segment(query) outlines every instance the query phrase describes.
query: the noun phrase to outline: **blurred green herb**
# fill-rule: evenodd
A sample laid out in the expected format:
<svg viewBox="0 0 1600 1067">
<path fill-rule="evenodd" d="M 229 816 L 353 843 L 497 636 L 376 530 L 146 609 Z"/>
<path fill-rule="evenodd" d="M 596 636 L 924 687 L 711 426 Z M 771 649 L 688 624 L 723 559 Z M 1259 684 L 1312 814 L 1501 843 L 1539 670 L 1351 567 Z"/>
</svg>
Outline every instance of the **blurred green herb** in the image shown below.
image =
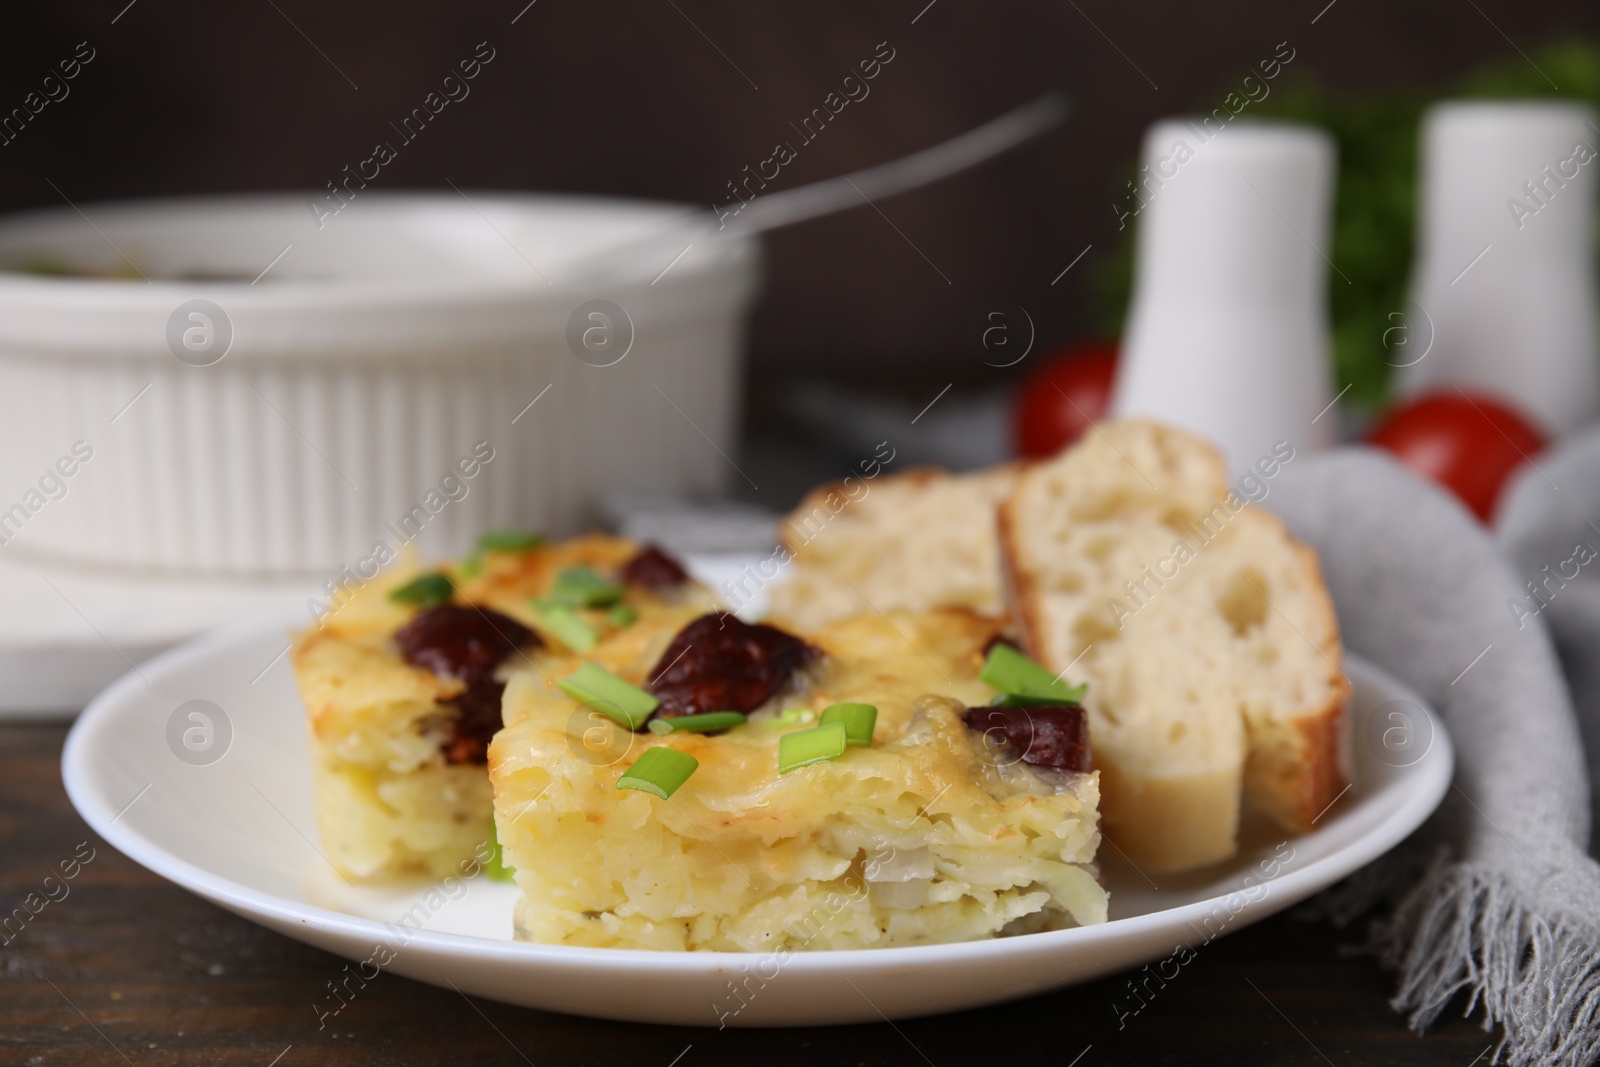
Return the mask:
<svg viewBox="0 0 1600 1067">
<path fill-rule="evenodd" d="M 558 575 L 548 596 L 553 602 L 573 608 L 605 607 L 616 603 L 624 593 L 623 585 L 607 580 L 589 566 L 577 566 L 564 569 Z"/>
<path fill-rule="evenodd" d="M 1419 122 L 1424 109 L 1437 99 L 1555 97 L 1584 100 L 1600 107 L 1600 44 L 1569 39 L 1483 65 L 1435 94 L 1401 86 L 1362 95 L 1331 91 L 1302 69 L 1287 71 L 1268 96 L 1241 116 L 1308 123 L 1326 128 L 1338 142 L 1338 187 L 1330 257 L 1349 282 L 1333 271 L 1329 278 L 1332 342 L 1338 387 L 1352 386 L 1346 400 L 1359 407 L 1378 408 L 1387 399 L 1390 367 L 1382 341 L 1406 295 L 1413 249 Z M 1093 269 L 1090 281 L 1097 331 L 1115 336 L 1122 332 L 1131 292 L 1135 225 L 1119 233 L 1120 241 Z M 1122 167 L 1112 185 L 1113 202 L 1120 202 L 1137 164 Z"/>
<path fill-rule="evenodd" d="M 421 576 L 390 592 L 389 599 L 394 602 L 408 604 L 422 608 L 429 608 L 449 603 L 453 596 L 454 588 L 449 578 L 441 573 L 430 573 Z"/>
<path fill-rule="evenodd" d="M 478 538 L 477 549 L 485 551 L 514 552 L 526 551 L 538 547 L 545 542 L 544 534 L 534 531 L 526 531 L 510 529 L 485 530 Z"/>
</svg>

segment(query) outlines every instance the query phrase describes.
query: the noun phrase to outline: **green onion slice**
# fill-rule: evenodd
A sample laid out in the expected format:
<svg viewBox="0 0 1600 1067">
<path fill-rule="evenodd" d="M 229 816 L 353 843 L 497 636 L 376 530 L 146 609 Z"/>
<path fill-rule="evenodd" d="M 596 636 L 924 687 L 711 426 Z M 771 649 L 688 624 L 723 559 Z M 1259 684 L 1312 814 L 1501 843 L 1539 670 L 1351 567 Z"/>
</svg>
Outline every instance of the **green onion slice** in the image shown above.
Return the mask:
<svg viewBox="0 0 1600 1067">
<path fill-rule="evenodd" d="M 848 738 L 845 723 L 836 722 L 786 734 L 779 739 L 779 773 L 783 774 L 814 763 L 834 759 L 843 754 L 848 746 Z"/>
<path fill-rule="evenodd" d="M 542 533 L 531 531 L 522 531 L 507 529 L 487 530 L 478 537 L 477 547 L 482 550 L 505 552 L 519 552 L 539 547 L 546 539 Z"/>
<path fill-rule="evenodd" d="M 513 881 L 514 868 L 505 865 L 502 847 L 498 839 L 496 826 L 491 822 L 488 844 L 490 854 L 483 866 L 483 870 L 486 876 L 492 880 L 508 882 Z"/>
<path fill-rule="evenodd" d="M 980 680 L 998 690 L 1008 698 L 1024 698 L 1027 703 L 1075 704 L 1080 702 L 1087 689 L 1086 684 L 1071 688 L 1056 678 L 1051 672 L 1008 644 L 998 642 L 991 650 L 979 675 Z M 1010 699 L 1004 699 L 1000 702 L 1007 706 L 1018 706 Z"/>
<path fill-rule="evenodd" d="M 636 611 L 626 604 L 620 602 L 611 606 L 607 613 L 607 620 L 617 627 L 625 627 L 637 620 L 638 616 Z"/>
<path fill-rule="evenodd" d="M 439 573 L 431 573 L 423 575 L 392 591 L 388 597 L 393 601 L 426 608 L 448 603 L 452 598 L 454 590 L 453 584 L 446 575 Z"/>
<path fill-rule="evenodd" d="M 642 791 L 663 799 L 669 798 L 698 768 L 698 760 L 689 754 L 670 747 L 660 746 L 647 749 L 617 781 L 616 788 Z"/>
<path fill-rule="evenodd" d="M 821 714 L 819 722 L 824 726 L 834 723 L 842 723 L 846 729 L 847 744 L 851 746 L 871 747 L 877 712 L 876 706 L 862 703 L 839 703 L 826 708 Z"/>
<path fill-rule="evenodd" d="M 649 693 L 625 681 L 595 664 L 586 662 L 575 672 L 557 683 L 561 691 L 618 723 L 636 731 L 644 724 L 659 705 L 659 701 Z"/>
<path fill-rule="evenodd" d="M 549 595 L 550 600 L 569 607 L 602 607 L 615 603 L 624 594 L 623 586 L 605 579 L 590 567 L 579 566 L 565 569 L 558 575 Z"/>
<path fill-rule="evenodd" d="M 598 632 L 567 606 L 536 600 L 531 603 L 539 628 L 575 651 L 585 652 L 594 648 L 598 641 Z"/>
<path fill-rule="evenodd" d="M 731 710 L 686 716 L 670 717 L 661 717 L 650 720 L 647 729 L 658 735 L 664 735 L 674 732 L 687 732 L 706 733 L 726 730 L 744 724 L 748 721 L 746 715 Z"/>
<path fill-rule="evenodd" d="M 809 708 L 798 707 L 785 709 L 780 712 L 777 721 L 786 725 L 811 722 L 815 720 L 817 714 Z"/>
<path fill-rule="evenodd" d="M 458 570 L 461 576 L 467 578 L 476 577 L 482 573 L 484 568 L 482 556 L 480 552 L 475 552 L 462 560 L 458 566 Z"/>
</svg>

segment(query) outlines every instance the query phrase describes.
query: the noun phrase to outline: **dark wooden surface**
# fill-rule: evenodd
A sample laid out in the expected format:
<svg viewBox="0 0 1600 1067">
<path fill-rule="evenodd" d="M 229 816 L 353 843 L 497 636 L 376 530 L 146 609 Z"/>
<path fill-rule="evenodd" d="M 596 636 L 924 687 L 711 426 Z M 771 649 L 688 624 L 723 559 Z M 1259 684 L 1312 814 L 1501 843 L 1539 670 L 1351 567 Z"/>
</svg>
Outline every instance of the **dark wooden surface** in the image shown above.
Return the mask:
<svg viewBox="0 0 1600 1067">
<path fill-rule="evenodd" d="M 712 1064 L 960 1065 L 1010 1061 L 1076 1067 L 1116 1064 L 1437 1064 L 1464 1067 L 1487 1063 L 1492 1037 L 1455 1012 L 1420 1040 L 1385 1006 L 1392 980 L 1370 960 L 1339 953 L 1344 936 L 1325 927 L 1278 916 L 1210 944 L 1120 1026 L 1114 1004 L 1130 1007 L 1125 975 L 991 1009 L 901 1022 L 803 1030 L 716 1030 L 596 1022 L 479 1001 L 388 974 L 375 979 L 320 1033 L 314 1007 L 345 961 L 238 919 L 151 874 L 95 838 L 72 809 L 61 785 L 58 759 L 67 728 L 58 724 L 0 725 L 0 914 L 8 913 L 85 840 L 97 851 L 60 900 L 48 904 L 0 952 L 0 1064 L 230 1064 L 290 1067 L 312 1064 L 624 1064 L 630 1067 L 705 1067 Z"/>
</svg>

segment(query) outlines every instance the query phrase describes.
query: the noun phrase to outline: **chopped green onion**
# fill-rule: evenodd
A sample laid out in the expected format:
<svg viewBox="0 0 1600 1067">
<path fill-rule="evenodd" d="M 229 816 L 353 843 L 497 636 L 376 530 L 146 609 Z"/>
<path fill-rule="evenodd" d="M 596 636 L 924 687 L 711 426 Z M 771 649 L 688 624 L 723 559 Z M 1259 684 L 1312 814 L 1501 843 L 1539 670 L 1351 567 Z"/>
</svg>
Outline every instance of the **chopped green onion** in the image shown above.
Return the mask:
<svg viewBox="0 0 1600 1067">
<path fill-rule="evenodd" d="M 477 547 L 482 550 L 505 552 L 519 552 L 538 547 L 544 543 L 545 539 L 543 533 L 503 529 L 484 531 L 477 540 Z"/>
<path fill-rule="evenodd" d="M 575 673 L 557 682 L 561 691 L 622 725 L 636 731 L 644 724 L 659 705 L 659 701 L 649 693 L 625 681 L 595 664 L 586 662 Z"/>
<path fill-rule="evenodd" d="M 487 842 L 490 855 L 483 865 L 483 870 L 486 876 L 492 880 L 508 882 L 513 881 L 514 868 L 505 865 L 502 847 L 498 839 L 496 826 L 491 821 L 490 834 Z"/>
<path fill-rule="evenodd" d="M 848 746 L 848 737 L 844 723 L 837 722 L 786 734 L 779 739 L 779 773 L 783 774 L 814 763 L 834 759 L 843 754 Z"/>
<path fill-rule="evenodd" d="M 599 642 L 596 630 L 566 606 L 535 600 L 532 605 L 539 629 L 554 637 L 575 651 L 584 652 L 591 650 Z"/>
<path fill-rule="evenodd" d="M 845 725 L 848 746 L 871 747 L 877 712 L 876 706 L 862 703 L 839 703 L 826 708 L 820 716 L 820 724 L 824 726 L 836 722 Z"/>
<path fill-rule="evenodd" d="M 1086 685 L 1068 687 L 1045 668 L 1008 644 L 998 642 L 991 650 L 979 675 L 980 680 L 998 690 L 1008 698 L 1023 698 L 1032 703 L 1074 704 L 1080 702 L 1087 689 Z M 1006 698 L 1002 703 L 1007 706 L 1018 706 Z"/>
<path fill-rule="evenodd" d="M 462 577 L 469 578 L 478 577 L 483 571 L 483 561 L 481 553 L 475 552 L 462 560 L 458 566 L 458 570 Z"/>
<path fill-rule="evenodd" d="M 409 604 L 419 607 L 426 608 L 448 603 L 452 599 L 454 588 L 449 578 L 440 572 L 423 575 L 392 591 L 388 596 L 392 601 Z"/>
<path fill-rule="evenodd" d="M 615 603 L 624 593 L 623 585 L 608 581 L 587 565 L 564 569 L 559 573 L 548 598 L 557 603 L 570 607 L 602 607 Z"/>
<path fill-rule="evenodd" d="M 642 791 L 667 800 L 698 768 L 698 760 L 689 754 L 670 747 L 658 746 L 646 750 L 640 757 L 617 781 L 616 788 Z"/>
<path fill-rule="evenodd" d="M 731 711 L 723 711 L 686 716 L 670 717 L 659 717 L 651 720 L 647 726 L 650 731 L 658 735 L 664 735 L 674 732 L 688 732 L 705 733 L 726 730 L 744 724 L 748 721 L 746 715 Z"/>
<path fill-rule="evenodd" d="M 636 611 L 626 604 L 620 602 L 611 606 L 607 613 L 607 620 L 617 627 L 625 627 L 637 620 L 638 616 Z"/>
</svg>

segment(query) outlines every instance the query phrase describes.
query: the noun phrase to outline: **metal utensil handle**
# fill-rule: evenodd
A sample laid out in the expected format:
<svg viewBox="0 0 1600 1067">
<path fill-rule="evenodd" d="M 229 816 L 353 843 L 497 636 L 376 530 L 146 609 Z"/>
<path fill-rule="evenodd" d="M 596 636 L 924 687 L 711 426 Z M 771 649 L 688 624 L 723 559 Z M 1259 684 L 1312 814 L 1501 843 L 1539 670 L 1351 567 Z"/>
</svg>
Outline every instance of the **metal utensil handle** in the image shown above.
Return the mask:
<svg viewBox="0 0 1600 1067">
<path fill-rule="evenodd" d="M 731 227 L 736 235 L 757 233 L 832 214 L 873 200 L 889 197 L 932 183 L 977 165 L 1033 138 L 1062 121 L 1069 110 L 1065 96 L 1053 92 L 942 143 L 896 160 L 841 176 L 752 200 Z"/>
<path fill-rule="evenodd" d="M 587 272 L 598 275 L 601 261 L 612 261 L 609 281 L 614 281 L 615 260 L 673 235 L 701 240 L 748 236 L 840 212 L 927 185 L 972 167 L 1032 139 L 1061 122 L 1070 110 L 1066 96 L 1054 91 L 946 141 L 902 158 L 791 190 L 755 197 L 744 205 L 730 224 L 697 210 L 618 243 L 597 250 L 569 263 L 568 269 L 579 275 Z"/>
</svg>

